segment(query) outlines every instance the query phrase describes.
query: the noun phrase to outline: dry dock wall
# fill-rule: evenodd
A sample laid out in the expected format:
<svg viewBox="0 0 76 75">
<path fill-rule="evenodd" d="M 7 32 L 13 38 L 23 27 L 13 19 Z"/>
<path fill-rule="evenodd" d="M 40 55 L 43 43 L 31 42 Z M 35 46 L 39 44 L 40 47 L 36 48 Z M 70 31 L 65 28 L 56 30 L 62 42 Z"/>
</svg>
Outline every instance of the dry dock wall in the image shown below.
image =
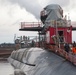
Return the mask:
<svg viewBox="0 0 76 75">
<path fill-rule="evenodd" d="M 15 69 L 19 69 L 23 71 L 26 75 L 76 75 L 76 66 L 75 66 L 68 61 L 61 57 L 53 53 L 40 48 L 23 48 L 25 49 L 20 49 L 16 51 L 13 51 L 11 55 L 8 59 L 8 60 Z"/>
</svg>

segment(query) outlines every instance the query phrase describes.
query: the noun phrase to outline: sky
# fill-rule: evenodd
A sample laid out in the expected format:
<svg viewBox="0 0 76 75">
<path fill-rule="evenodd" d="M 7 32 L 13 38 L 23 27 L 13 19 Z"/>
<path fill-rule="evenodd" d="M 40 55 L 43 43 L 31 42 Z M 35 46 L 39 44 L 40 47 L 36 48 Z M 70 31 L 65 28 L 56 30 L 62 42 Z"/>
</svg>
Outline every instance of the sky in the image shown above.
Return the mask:
<svg viewBox="0 0 76 75">
<path fill-rule="evenodd" d="M 35 36 L 39 34 L 36 32 L 29 32 L 29 31 L 27 32 L 23 31 L 19 31 L 20 27 L 20 23 L 23 22 L 36 22 L 40 21 L 40 11 L 46 6 L 50 4 L 59 4 L 62 8 L 64 12 L 64 15 L 68 15 L 69 12 L 70 19 L 73 21 L 76 21 L 76 12 L 75 14 L 76 10 L 76 0 L 65 0 L 67 1 L 63 0 L 0 0 L 0 43 L 13 43 L 14 41 L 14 36 L 16 33 L 16 37 L 19 36 L 23 36 L 23 35 L 27 36 L 31 36 L 35 35 Z M 73 38 L 71 39 L 74 41 L 76 41 L 76 37 L 75 32 L 76 34 L 75 30 L 72 35 Z"/>
</svg>

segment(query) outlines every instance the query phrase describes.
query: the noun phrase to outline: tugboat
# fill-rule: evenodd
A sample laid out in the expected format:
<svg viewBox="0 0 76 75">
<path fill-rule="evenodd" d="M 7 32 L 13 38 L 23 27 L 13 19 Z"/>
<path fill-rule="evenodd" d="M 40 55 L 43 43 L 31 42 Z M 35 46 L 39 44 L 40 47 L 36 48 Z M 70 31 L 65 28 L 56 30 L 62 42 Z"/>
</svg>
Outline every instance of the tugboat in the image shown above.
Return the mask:
<svg viewBox="0 0 76 75">
<path fill-rule="evenodd" d="M 25 73 L 27 75 L 76 75 L 76 56 L 74 55 L 73 54 L 71 50 L 68 52 L 65 51 L 64 46 L 67 42 L 68 45 L 72 45 L 72 30 L 75 30 L 76 28 L 71 25 L 71 20 L 67 20 L 65 15 L 65 18 L 63 18 L 63 9 L 59 6 L 61 5 L 54 4 L 52 4 L 47 6 L 41 11 L 40 16 L 41 22 L 30 23 L 24 22 L 21 23 L 21 29 L 18 30 L 23 31 L 38 31 L 39 33 L 39 42 L 35 42 L 36 45 L 37 43 L 36 47 L 26 48 L 17 50 L 12 52 L 12 53 L 8 59 L 9 62 L 13 65 L 15 69 L 19 69 Z"/>
</svg>

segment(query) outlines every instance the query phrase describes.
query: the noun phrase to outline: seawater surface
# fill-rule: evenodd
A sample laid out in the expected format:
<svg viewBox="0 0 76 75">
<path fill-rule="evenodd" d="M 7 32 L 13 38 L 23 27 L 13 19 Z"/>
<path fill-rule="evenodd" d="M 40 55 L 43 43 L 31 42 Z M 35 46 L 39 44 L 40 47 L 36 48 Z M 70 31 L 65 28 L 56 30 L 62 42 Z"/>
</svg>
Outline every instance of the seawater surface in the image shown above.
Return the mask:
<svg viewBox="0 0 76 75">
<path fill-rule="evenodd" d="M 11 64 L 6 61 L 0 61 L 0 75 L 13 75 L 14 73 L 14 68 L 10 65 Z"/>
</svg>

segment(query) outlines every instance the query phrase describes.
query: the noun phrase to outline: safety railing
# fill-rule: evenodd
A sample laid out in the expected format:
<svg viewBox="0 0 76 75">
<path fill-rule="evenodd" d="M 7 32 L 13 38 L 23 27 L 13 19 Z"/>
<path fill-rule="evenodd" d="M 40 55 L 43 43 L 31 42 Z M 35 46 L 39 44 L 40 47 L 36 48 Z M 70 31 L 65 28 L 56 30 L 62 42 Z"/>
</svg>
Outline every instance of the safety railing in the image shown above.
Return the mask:
<svg viewBox="0 0 76 75">
<path fill-rule="evenodd" d="M 62 56 L 75 65 L 76 65 L 76 55 L 71 52 L 67 53 L 64 49 L 61 49 L 56 46 L 55 48 L 55 52 L 58 52 L 58 54 Z M 57 50 L 58 51 L 56 51 L 56 50 Z"/>
<path fill-rule="evenodd" d="M 21 29 L 25 28 L 36 27 L 41 27 L 42 23 L 40 22 L 21 22 Z"/>
<path fill-rule="evenodd" d="M 57 21 L 55 20 L 48 20 L 50 21 L 46 21 L 45 24 L 45 25 L 53 27 L 57 27 L 55 26 L 60 27 L 67 27 L 71 26 L 71 22 L 72 21 L 68 20 Z"/>
<path fill-rule="evenodd" d="M 49 26 L 56 27 L 57 24 L 57 27 L 69 27 L 71 25 L 71 21 L 70 20 L 62 21 L 64 22 L 61 21 L 52 20 L 45 22 L 45 25 Z M 21 29 L 29 27 L 42 27 L 43 26 L 42 22 L 21 22 Z"/>
</svg>

